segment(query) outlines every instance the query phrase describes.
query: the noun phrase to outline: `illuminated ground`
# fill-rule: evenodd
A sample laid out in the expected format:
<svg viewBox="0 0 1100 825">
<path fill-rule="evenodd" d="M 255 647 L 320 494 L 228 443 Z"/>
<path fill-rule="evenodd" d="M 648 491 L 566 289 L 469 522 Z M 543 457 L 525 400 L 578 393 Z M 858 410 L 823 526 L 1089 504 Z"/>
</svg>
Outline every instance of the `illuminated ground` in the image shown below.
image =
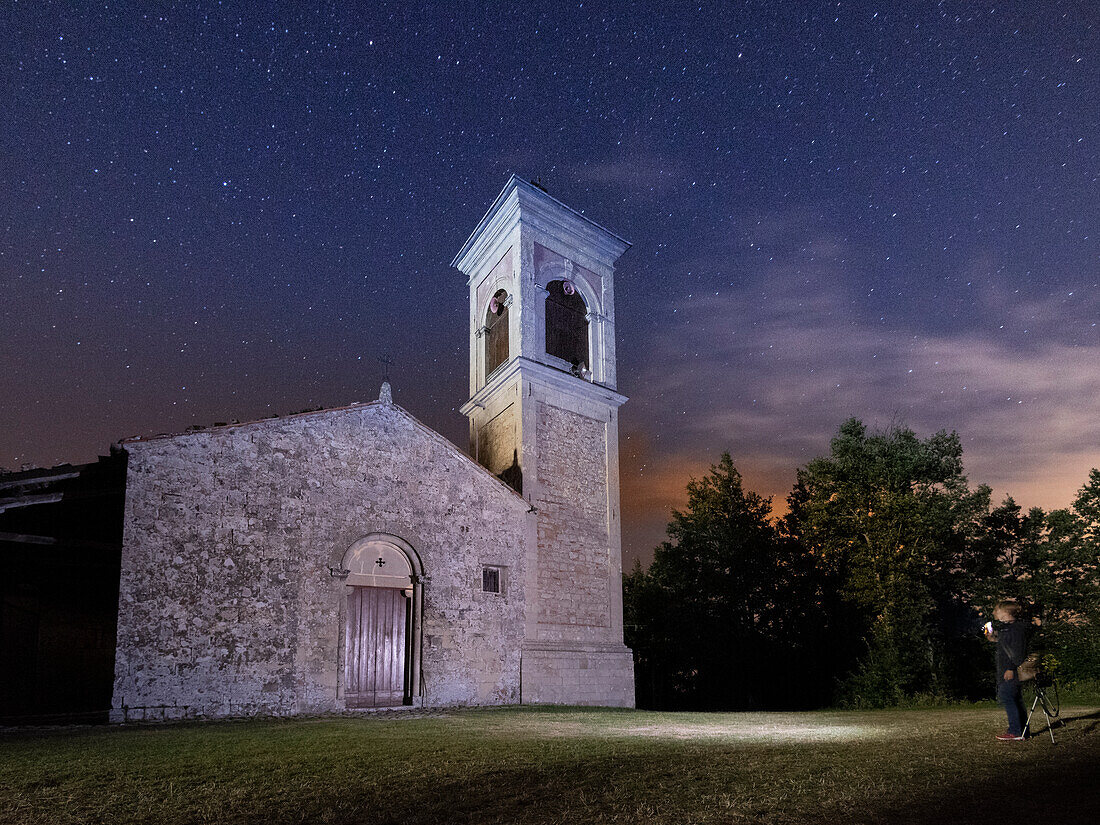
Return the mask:
<svg viewBox="0 0 1100 825">
<path fill-rule="evenodd" d="M 1057 746 L 1044 734 L 1027 743 L 995 743 L 1003 719 L 996 709 L 742 714 L 667 714 L 627 711 L 524 708 L 431 714 L 6 733 L 0 736 L 0 822 L 39 823 L 325 822 L 330 823 L 634 822 L 641 823 L 780 822 L 997 823 L 1043 819 L 1061 824 L 1100 822 L 1100 707 L 1064 709 L 1065 727 L 1056 730 Z"/>
</svg>

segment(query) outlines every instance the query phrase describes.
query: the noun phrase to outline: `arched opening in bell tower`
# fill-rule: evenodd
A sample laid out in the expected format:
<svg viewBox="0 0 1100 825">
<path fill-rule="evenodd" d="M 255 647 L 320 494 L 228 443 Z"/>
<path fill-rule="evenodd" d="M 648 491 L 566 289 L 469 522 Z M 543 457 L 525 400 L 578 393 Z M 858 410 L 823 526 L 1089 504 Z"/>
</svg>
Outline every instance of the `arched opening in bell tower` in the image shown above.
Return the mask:
<svg viewBox="0 0 1100 825">
<path fill-rule="evenodd" d="M 545 341 L 547 354 L 563 359 L 575 367 L 590 366 L 588 317 L 588 309 L 583 298 L 570 280 L 555 280 L 548 283 L 545 307 Z"/>
<path fill-rule="evenodd" d="M 503 289 L 499 289 L 493 296 L 487 309 L 485 323 L 485 376 L 488 377 L 491 373 L 508 360 L 509 354 L 509 330 L 508 307 L 510 303 L 508 293 Z"/>
</svg>

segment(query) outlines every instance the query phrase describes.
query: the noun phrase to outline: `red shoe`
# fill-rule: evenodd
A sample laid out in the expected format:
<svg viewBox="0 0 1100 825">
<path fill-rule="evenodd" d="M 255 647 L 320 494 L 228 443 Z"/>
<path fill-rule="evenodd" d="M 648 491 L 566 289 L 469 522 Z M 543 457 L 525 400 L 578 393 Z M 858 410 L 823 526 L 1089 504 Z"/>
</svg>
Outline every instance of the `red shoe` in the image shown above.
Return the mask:
<svg viewBox="0 0 1100 825">
<path fill-rule="evenodd" d="M 994 739 L 1001 741 L 1022 741 L 1025 739 L 1024 735 L 1015 735 L 1008 732 L 996 735 Z"/>
</svg>

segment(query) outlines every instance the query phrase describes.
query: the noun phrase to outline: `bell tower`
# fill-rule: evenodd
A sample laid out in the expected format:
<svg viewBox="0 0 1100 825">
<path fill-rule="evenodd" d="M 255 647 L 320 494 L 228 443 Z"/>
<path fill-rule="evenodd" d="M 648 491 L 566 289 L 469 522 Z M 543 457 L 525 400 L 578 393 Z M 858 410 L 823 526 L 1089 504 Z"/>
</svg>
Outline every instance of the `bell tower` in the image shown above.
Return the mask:
<svg viewBox="0 0 1100 825">
<path fill-rule="evenodd" d="M 631 244 L 532 185 L 513 175 L 451 264 L 468 276 L 470 324 L 470 399 L 461 409 L 470 421 L 470 452 L 476 460 L 527 498 L 534 514 L 527 537 L 527 575 L 522 585 L 525 597 L 525 639 L 521 672 L 523 702 L 634 706 L 633 662 L 622 636 L 621 543 L 618 465 L 618 407 L 627 400 L 616 391 L 616 371 L 613 280 L 614 264 Z"/>
</svg>

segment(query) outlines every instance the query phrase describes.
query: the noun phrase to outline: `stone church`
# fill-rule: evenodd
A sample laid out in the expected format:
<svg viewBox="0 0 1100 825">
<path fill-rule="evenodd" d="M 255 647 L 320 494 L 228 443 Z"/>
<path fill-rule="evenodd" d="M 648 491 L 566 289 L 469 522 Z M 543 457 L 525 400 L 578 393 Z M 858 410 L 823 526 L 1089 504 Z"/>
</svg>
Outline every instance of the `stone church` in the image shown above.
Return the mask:
<svg viewBox="0 0 1100 825">
<path fill-rule="evenodd" d="M 628 243 L 522 179 L 512 177 L 453 260 L 469 286 L 470 397 L 461 410 L 470 420 L 469 456 L 392 402 L 388 384 L 374 402 L 174 435 L 125 440 L 126 474 L 112 720 L 329 712 L 371 707 L 535 703 L 634 706 L 633 657 L 623 643 L 618 465 L 618 408 L 626 399 L 616 392 L 613 272 Z"/>
</svg>

